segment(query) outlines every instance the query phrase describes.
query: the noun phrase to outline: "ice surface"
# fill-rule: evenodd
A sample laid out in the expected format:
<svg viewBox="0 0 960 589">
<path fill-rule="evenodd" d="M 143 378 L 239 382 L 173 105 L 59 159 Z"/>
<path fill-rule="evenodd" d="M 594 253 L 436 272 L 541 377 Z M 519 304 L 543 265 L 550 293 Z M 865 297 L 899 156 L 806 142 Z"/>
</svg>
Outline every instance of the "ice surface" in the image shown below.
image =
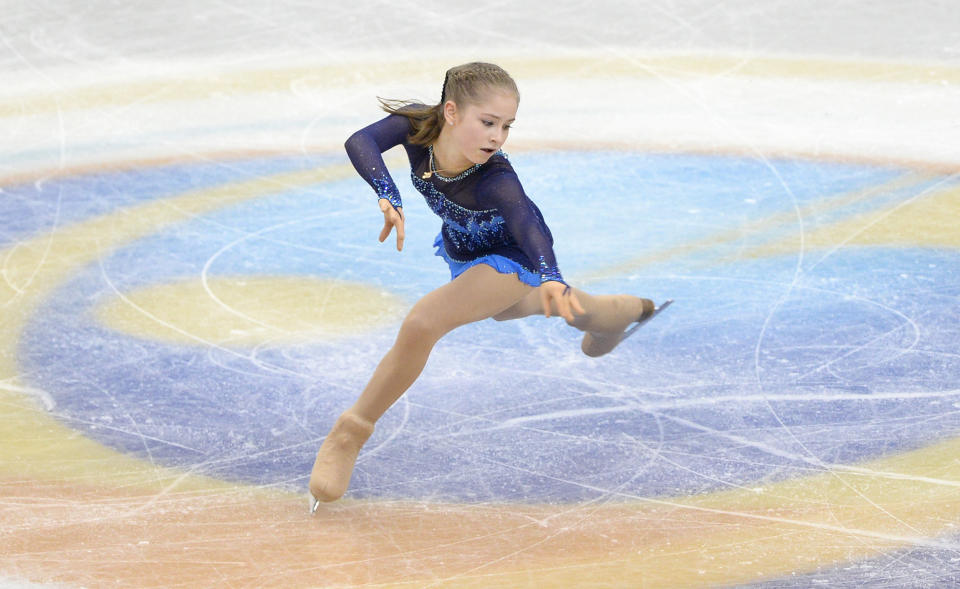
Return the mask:
<svg viewBox="0 0 960 589">
<path fill-rule="evenodd" d="M 448 3 L 435 7 L 381 3 L 233 2 L 208 3 L 0 2 L 0 297 L 0 587 L 208 586 L 298 586 L 937 587 L 960 586 L 958 432 L 960 428 L 958 221 L 960 217 L 960 16 L 953 2 L 726 2 Z M 341 141 L 378 113 L 375 96 L 434 100 L 445 68 L 468 59 L 498 60 L 516 76 L 523 99 L 507 152 L 554 233 L 563 274 L 589 292 L 629 292 L 677 303 L 609 356 L 594 361 L 579 354 L 579 335 L 561 322 L 539 319 L 465 326 L 439 342 L 421 379 L 383 419 L 360 458 L 348 498 L 309 519 L 303 494 L 312 457 L 334 417 L 353 400 L 396 334 L 404 309 L 449 277 L 430 247 L 439 223 L 416 197 L 401 159 L 389 159 L 407 202 L 407 246 L 401 255 L 375 242 L 379 216 L 368 187 L 348 168 Z M 330 314 L 344 313 L 336 282 L 359 285 L 365 315 L 352 332 L 332 331 L 304 300 Z"/>
</svg>

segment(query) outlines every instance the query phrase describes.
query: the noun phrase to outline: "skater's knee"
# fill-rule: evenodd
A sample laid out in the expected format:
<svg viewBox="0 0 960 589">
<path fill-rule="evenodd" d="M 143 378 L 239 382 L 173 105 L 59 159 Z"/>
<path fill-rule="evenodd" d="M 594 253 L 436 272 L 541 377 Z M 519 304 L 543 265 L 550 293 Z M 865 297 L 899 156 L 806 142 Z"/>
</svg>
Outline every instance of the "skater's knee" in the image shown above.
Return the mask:
<svg viewBox="0 0 960 589">
<path fill-rule="evenodd" d="M 438 319 L 438 318 L 428 313 L 414 309 L 408 315 L 402 323 L 398 339 L 406 339 L 418 342 L 434 342 L 444 335 L 448 331 Z"/>
</svg>

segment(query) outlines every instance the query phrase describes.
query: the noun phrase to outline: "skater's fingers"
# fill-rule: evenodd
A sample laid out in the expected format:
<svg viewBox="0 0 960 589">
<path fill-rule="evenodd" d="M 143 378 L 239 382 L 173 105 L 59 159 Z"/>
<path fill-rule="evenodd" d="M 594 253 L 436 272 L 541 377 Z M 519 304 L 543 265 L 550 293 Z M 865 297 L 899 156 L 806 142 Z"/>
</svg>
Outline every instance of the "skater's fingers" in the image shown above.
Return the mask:
<svg viewBox="0 0 960 589">
<path fill-rule="evenodd" d="M 564 318 L 567 322 L 572 323 L 574 319 L 570 304 L 566 297 L 562 296 L 557 298 L 558 310 L 558 314 Z"/>
<path fill-rule="evenodd" d="M 541 285 L 540 289 L 540 295 L 541 303 L 545 317 L 551 317 L 551 309 L 550 294 L 547 288 L 545 288 L 545 285 Z"/>
<path fill-rule="evenodd" d="M 387 199 L 382 198 L 378 200 L 378 205 L 384 216 L 384 224 L 379 235 L 379 242 L 384 242 L 391 232 L 392 227 L 389 212 L 392 207 Z"/>
<path fill-rule="evenodd" d="M 572 288 L 568 293 L 570 299 L 571 307 L 575 313 L 581 315 L 586 313 L 585 309 L 582 306 Z"/>
<path fill-rule="evenodd" d="M 401 251 L 405 240 L 404 221 L 402 209 L 395 207 L 386 199 L 381 199 L 377 202 L 384 216 L 384 225 L 379 236 L 379 242 L 384 242 L 394 227 L 397 229 L 397 250 Z"/>
<path fill-rule="evenodd" d="M 570 304 L 565 293 L 569 293 L 569 288 L 564 283 L 557 281 L 549 281 L 544 283 L 540 287 L 540 296 L 545 316 L 550 317 L 554 310 L 553 303 L 555 300 L 556 308 L 555 306 L 556 314 L 563 317 L 569 322 L 573 322 L 574 320 Z"/>
<path fill-rule="evenodd" d="M 405 239 L 405 225 L 403 217 L 401 212 L 395 211 L 396 216 L 396 220 L 394 224 L 396 228 L 397 232 L 397 250 L 400 251 L 402 250 Z"/>
</svg>

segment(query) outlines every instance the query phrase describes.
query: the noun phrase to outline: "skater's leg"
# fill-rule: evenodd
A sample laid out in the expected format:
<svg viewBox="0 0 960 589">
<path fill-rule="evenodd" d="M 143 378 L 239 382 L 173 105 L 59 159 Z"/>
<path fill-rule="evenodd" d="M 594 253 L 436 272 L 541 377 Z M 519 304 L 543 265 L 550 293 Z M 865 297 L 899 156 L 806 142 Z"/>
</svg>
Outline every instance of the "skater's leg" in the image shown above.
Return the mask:
<svg viewBox="0 0 960 589">
<path fill-rule="evenodd" d="M 624 329 L 637 320 L 649 316 L 653 311 L 655 305 L 652 301 L 630 295 L 591 295 L 574 287 L 573 292 L 585 310 L 584 314 L 574 316 L 574 322 L 567 322 L 574 327 L 585 332 L 581 347 L 585 354 L 595 357 L 607 353 L 616 346 Z M 535 289 L 517 303 L 494 317 L 498 320 L 509 320 L 543 313 L 539 295 Z M 557 309 L 552 309 L 552 314 L 556 313 Z"/>
<path fill-rule="evenodd" d="M 396 342 L 380 363 L 368 384 L 350 411 L 374 423 L 419 376 L 435 343 L 445 334 L 460 326 L 492 317 L 513 305 L 534 289 L 518 280 L 515 275 L 501 274 L 486 264 L 480 264 L 467 271 L 451 282 L 427 294 L 415 304 L 401 326 Z"/>
<path fill-rule="evenodd" d="M 451 282 L 427 294 L 415 304 L 401 326 L 397 339 L 380 363 L 356 403 L 340 417 L 320 448 L 310 479 L 310 490 L 315 498 L 324 501 L 332 501 L 345 494 L 359 450 L 372 433 L 374 424 L 419 376 L 435 343 L 444 335 L 457 327 L 494 316 L 523 298 L 533 288 L 521 282 L 513 275 L 501 274 L 489 266 L 481 264 L 468 270 Z"/>
<path fill-rule="evenodd" d="M 583 331 L 601 332 L 622 330 L 631 323 L 637 320 L 643 312 L 645 299 L 629 295 L 592 295 L 579 289 L 571 288 L 585 311 L 585 314 L 574 315 L 574 322 L 567 322 L 572 326 Z M 514 305 L 493 317 L 501 321 L 544 314 L 538 291 L 534 289 Z M 555 307 L 551 311 L 551 315 L 557 315 L 558 311 Z"/>
</svg>

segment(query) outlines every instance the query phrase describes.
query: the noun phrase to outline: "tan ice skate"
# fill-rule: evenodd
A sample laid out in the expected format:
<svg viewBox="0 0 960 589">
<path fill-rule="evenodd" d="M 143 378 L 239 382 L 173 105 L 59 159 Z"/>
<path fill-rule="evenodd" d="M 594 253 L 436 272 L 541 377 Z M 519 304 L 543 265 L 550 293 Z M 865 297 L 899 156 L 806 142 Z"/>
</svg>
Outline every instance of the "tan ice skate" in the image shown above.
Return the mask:
<svg viewBox="0 0 960 589">
<path fill-rule="evenodd" d="M 667 300 L 658 307 L 650 299 L 642 299 L 642 310 L 640 316 L 635 320 L 635 324 L 625 331 L 601 332 L 586 332 L 582 340 L 581 348 L 584 354 L 591 357 L 597 357 L 607 354 L 644 324 L 672 303 L 672 299 Z"/>
<path fill-rule="evenodd" d="M 311 513 L 315 512 L 321 501 L 326 502 L 337 500 L 346 492 L 359 451 L 374 431 L 374 424 L 352 413 L 344 413 L 339 417 L 318 451 L 309 482 L 309 487 L 312 498 Z"/>
</svg>

